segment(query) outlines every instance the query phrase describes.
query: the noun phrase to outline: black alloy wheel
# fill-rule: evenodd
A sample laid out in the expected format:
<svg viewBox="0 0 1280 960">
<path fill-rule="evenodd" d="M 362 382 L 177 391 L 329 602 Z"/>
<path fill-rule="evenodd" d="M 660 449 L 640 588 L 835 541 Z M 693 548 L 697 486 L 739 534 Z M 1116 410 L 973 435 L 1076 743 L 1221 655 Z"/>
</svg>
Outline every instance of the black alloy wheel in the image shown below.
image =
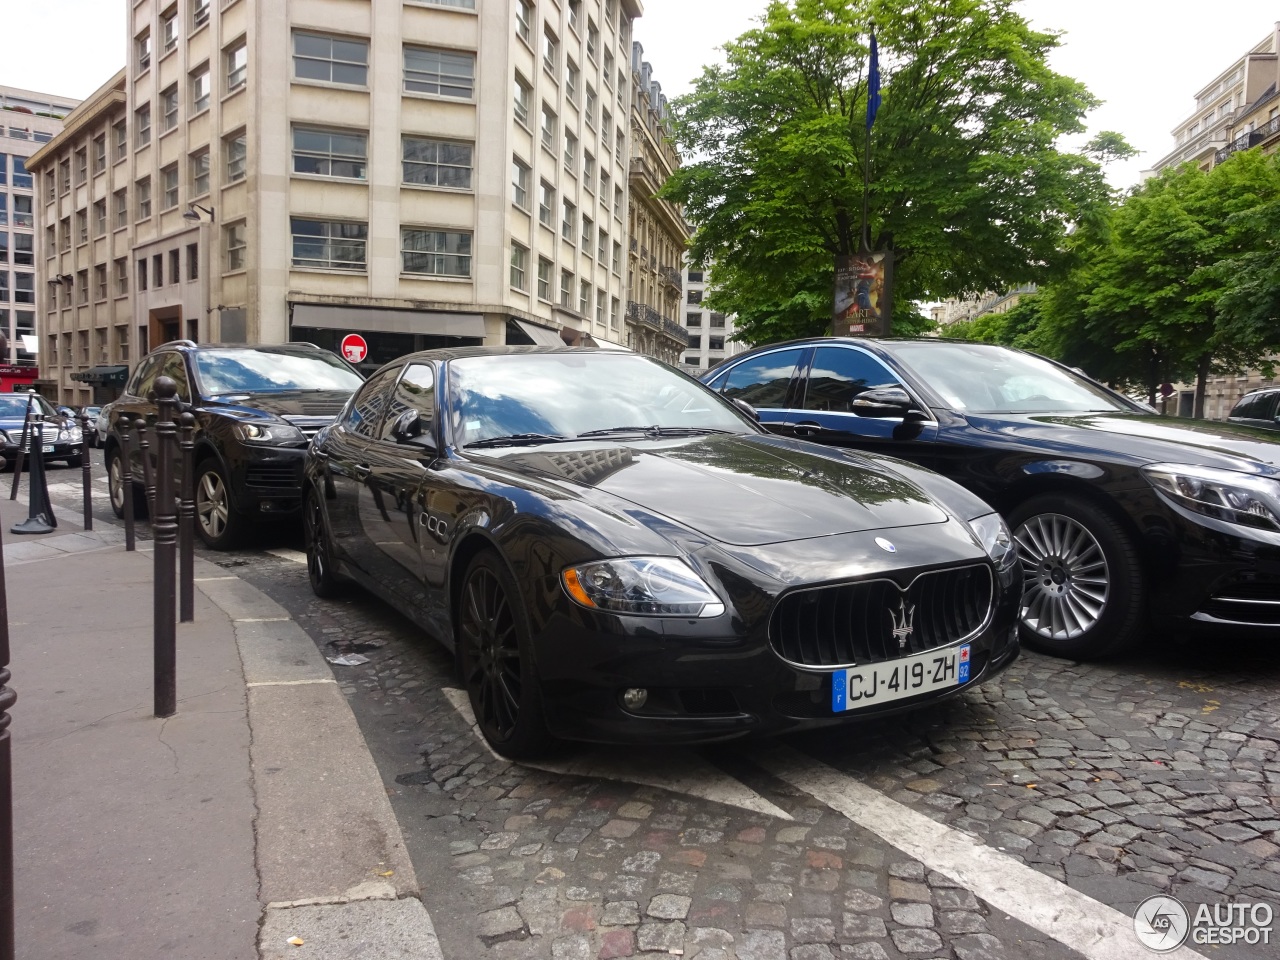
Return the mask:
<svg viewBox="0 0 1280 960">
<path fill-rule="evenodd" d="M 309 581 L 314 594 L 321 598 L 331 598 L 340 594 L 343 583 L 337 574 L 333 560 L 322 503 L 318 491 L 312 486 L 307 492 L 304 507 L 304 533 Z"/>
<path fill-rule="evenodd" d="M 1139 556 L 1130 535 L 1110 513 L 1080 498 L 1053 494 L 1035 497 L 1013 510 L 1009 517 L 1023 571 L 1023 593 L 1019 627 L 1022 643 L 1040 652 L 1071 659 L 1090 660 L 1118 654 L 1134 646 L 1140 638 L 1145 619 L 1145 592 Z"/>
<path fill-rule="evenodd" d="M 481 732 L 494 751 L 512 759 L 528 759 L 544 753 L 553 741 L 546 728 L 538 682 L 533 669 L 528 630 L 515 583 L 499 556 L 488 551 L 478 554 L 470 563 L 464 578 L 457 615 L 457 643 L 466 689 Z"/>
</svg>

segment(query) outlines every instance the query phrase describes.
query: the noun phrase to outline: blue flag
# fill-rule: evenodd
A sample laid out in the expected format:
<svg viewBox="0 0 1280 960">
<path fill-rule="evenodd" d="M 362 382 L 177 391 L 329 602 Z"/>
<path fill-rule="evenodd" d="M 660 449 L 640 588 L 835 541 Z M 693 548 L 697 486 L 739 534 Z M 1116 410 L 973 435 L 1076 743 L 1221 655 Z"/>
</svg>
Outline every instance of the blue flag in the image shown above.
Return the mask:
<svg viewBox="0 0 1280 960">
<path fill-rule="evenodd" d="M 878 49 L 873 27 L 870 34 L 870 62 L 868 78 L 868 98 L 867 103 L 866 126 L 869 132 L 872 127 L 881 102 L 880 89 L 880 73 L 878 59 Z"/>
</svg>

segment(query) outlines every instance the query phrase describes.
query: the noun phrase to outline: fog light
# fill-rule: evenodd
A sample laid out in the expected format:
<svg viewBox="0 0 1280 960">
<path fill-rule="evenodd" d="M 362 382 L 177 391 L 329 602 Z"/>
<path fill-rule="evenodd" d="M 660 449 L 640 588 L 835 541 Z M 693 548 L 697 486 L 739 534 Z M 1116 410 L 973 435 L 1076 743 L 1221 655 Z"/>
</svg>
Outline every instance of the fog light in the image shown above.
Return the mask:
<svg viewBox="0 0 1280 960">
<path fill-rule="evenodd" d="M 647 700 L 648 692 L 645 688 L 628 688 L 623 692 L 622 699 L 625 707 L 630 710 L 636 710 L 644 706 Z"/>
</svg>

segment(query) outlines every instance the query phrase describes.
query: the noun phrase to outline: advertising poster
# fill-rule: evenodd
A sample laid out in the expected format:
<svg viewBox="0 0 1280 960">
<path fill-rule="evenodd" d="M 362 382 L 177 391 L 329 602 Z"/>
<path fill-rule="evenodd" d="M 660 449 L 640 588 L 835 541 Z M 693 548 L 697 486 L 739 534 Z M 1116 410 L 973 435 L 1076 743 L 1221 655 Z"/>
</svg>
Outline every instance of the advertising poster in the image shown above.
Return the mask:
<svg viewBox="0 0 1280 960">
<path fill-rule="evenodd" d="M 836 257 L 833 336 L 874 336 L 886 334 L 888 326 L 884 313 L 887 304 L 885 296 L 886 273 L 888 268 L 888 253 L 882 251 Z"/>
</svg>

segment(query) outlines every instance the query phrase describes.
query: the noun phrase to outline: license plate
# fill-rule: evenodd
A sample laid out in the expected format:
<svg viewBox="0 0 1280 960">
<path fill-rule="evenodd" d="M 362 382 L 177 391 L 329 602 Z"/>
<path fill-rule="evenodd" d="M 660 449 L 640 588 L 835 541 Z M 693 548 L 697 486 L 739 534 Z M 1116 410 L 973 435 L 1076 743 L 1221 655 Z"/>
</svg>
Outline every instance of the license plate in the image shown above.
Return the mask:
<svg viewBox="0 0 1280 960">
<path fill-rule="evenodd" d="M 890 661 L 836 671 L 832 676 L 832 709 L 837 713 L 884 703 L 966 683 L 970 678 L 970 645 L 935 650 Z"/>
<path fill-rule="evenodd" d="M 54 445 L 44 445 L 42 449 L 44 454 L 50 454 L 54 452 Z"/>
</svg>

